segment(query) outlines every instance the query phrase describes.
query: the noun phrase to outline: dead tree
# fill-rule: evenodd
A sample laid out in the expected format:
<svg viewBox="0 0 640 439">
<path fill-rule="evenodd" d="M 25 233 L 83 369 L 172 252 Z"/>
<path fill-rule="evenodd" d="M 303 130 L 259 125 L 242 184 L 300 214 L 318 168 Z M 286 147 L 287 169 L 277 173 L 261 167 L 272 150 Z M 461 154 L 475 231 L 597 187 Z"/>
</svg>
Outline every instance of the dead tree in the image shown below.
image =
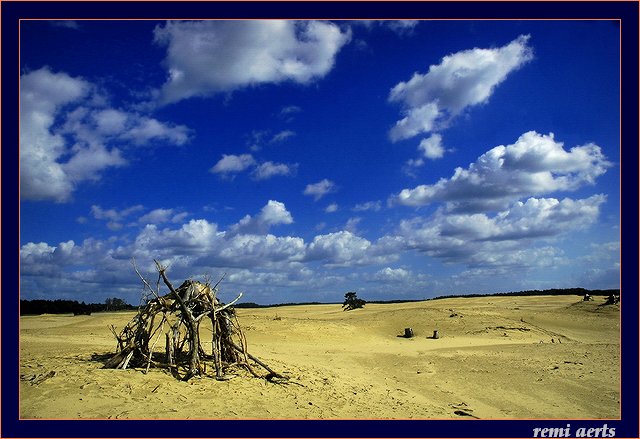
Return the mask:
<svg viewBox="0 0 640 439">
<path fill-rule="evenodd" d="M 216 379 L 226 379 L 226 370 L 233 366 L 238 366 L 248 370 L 253 376 L 270 379 L 283 377 L 257 358 L 248 353 L 246 339 L 243 333 L 232 305 L 243 295 L 225 305 L 216 297 L 217 287 L 222 280 L 212 287 L 207 283 L 190 280 L 184 281 L 178 288 L 174 287 L 166 274 L 166 268 L 155 261 L 158 277 L 156 289 L 134 268 L 144 285 L 143 305 L 140 306 L 135 317 L 118 333 L 111 327 L 118 344 L 115 355 L 103 366 L 107 368 L 144 367 L 148 373 L 150 366 L 167 368 L 175 378 L 187 381 L 192 377 L 205 375 L 207 361 L 212 363 L 215 370 Z M 212 334 L 210 354 L 204 349 L 200 332 L 202 322 L 210 322 L 210 329 Z M 164 333 L 165 341 L 164 355 L 156 350 L 156 345 Z M 262 376 L 255 371 L 249 360 L 266 370 L 269 374 Z M 160 295 L 161 280 L 170 292 Z"/>
</svg>

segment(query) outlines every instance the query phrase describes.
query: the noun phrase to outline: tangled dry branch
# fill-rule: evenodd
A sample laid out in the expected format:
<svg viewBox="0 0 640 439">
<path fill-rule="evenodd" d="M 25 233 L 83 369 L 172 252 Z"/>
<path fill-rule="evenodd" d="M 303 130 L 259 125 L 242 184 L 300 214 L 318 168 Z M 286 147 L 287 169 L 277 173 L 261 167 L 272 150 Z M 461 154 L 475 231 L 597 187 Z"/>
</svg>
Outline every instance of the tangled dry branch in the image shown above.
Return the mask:
<svg viewBox="0 0 640 439">
<path fill-rule="evenodd" d="M 115 355 L 106 362 L 105 368 L 143 367 L 148 371 L 151 366 L 167 368 L 175 378 L 186 381 L 195 376 L 205 375 L 207 362 L 212 363 L 215 370 L 216 379 L 223 380 L 229 376 L 225 373 L 232 366 L 238 366 L 248 370 L 253 376 L 270 379 L 285 379 L 262 361 L 248 353 L 246 340 L 232 305 L 240 298 L 242 293 L 232 302 L 224 305 L 217 297 L 217 287 L 222 279 L 211 288 L 209 282 L 203 283 L 187 279 L 176 289 L 166 275 L 166 267 L 155 261 L 158 277 L 155 290 L 133 265 L 144 286 L 143 302 L 134 318 L 118 334 L 112 325 L 111 329 L 118 343 Z M 211 350 L 205 351 L 200 332 L 204 326 L 211 332 Z M 156 351 L 156 346 L 164 334 L 165 341 L 164 353 Z M 262 377 L 249 361 L 266 370 L 268 374 Z M 161 280 L 170 292 L 160 295 Z"/>
</svg>

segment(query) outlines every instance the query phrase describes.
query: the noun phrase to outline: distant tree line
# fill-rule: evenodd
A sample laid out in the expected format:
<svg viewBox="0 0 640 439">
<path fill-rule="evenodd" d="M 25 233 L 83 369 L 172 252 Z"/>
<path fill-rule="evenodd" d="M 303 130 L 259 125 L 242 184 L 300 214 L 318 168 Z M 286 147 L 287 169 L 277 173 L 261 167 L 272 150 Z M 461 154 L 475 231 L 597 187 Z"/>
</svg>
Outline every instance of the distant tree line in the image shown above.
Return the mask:
<svg viewBox="0 0 640 439">
<path fill-rule="evenodd" d="M 477 297 L 511 296 L 531 296 L 554 295 L 574 295 L 583 296 L 586 294 L 602 296 L 608 296 L 612 294 L 620 295 L 620 289 L 608 289 L 604 290 L 598 289 L 594 290 L 590 290 L 582 288 L 566 288 L 564 289 L 529 290 L 525 291 L 511 292 L 506 292 L 487 294 L 456 294 L 439 296 L 428 300 L 462 297 L 470 298 Z"/>
<path fill-rule="evenodd" d="M 367 300 L 366 303 L 383 304 L 391 304 L 417 302 L 427 300 L 433 300 L 449 298 L 464 297 L 468 298 L 477 297 L 510 296 L 531 296 L 554 295 L 570 295 L 583 296 L 587 294 L 594 296 L 610 296 L 611 294 L 620 295 L 620 289 L 598 289 L 592 290 L 581 288 L 571 288 L 559 289 L 538 290 L 531 290 L 511 292 L 506 292 L 482 294 L 459 294 L 443 295 L 428 299 L 404 299 L 382 300 Z M 335 304 L 335 302 L 325 303 L 327 302 L 298 302 L 264 305 L 251 302 L 245 302 L 234 305 L 235 308 L 261 308 L 302 305 Z"/>
<path fill-rule="evenodd" d="M 117 311 L 126 310 L 132 310 L 137 309 L 120 298 L 107 298 L 104 303 L 93 303 L 87 304 L 83 301 L 79 302 L 75 300 L 64 300 L 60 299 L 54 300 L 20 300 L 20 315 L 60 314 L 89 315 L 95 312 Z"/>
<path fill-rule="evenodd" d="M 57 314 L 89 314 L 95 312 L 130 310 L 137 308 L 118 298 L 107 298 L 104 303 L 87 303 L 68 300 L 20 300 L 20 315 Z M 507 292 L 488 294 L 460 294 L 444 295 L 429 299 L 415 299 L 377 300 L 367 301 L 368 303 L 387 304 L 413 302 L 425 300 L 431 300 L 460 297 L 466 297 L 519 296 L 562 295 L 572 295 L 583 296 L 587 294 L 594 296 L 601 296 L 620 295 L 620 289 L 592 290 L 581 288 L 568 288 L 564 289 L 532 290 L 513 292 Z M 259 308 L 304 305 L 316 305 L 328 303 L 315 302 L 295 302 L 266 305 L 249 302 L 235 304 L 234 308 Z"/>
</svg>

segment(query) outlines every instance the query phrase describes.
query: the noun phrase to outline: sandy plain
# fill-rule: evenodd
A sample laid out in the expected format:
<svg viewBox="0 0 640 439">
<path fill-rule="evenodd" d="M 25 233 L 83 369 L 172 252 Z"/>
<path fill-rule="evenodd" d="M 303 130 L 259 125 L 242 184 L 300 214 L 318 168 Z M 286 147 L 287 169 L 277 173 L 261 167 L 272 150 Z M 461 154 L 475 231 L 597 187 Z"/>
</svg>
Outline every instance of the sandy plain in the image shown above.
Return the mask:
<svg viewBox="0 0 640 439">
<path fill-rule="evenodd" d="M 620 306 L 602 306 L 603 298 L 583 303 L 578 296 L 519 297 L 454 298 L 399 304 L 367 304 L 364 309 L 342 312 L 340 305 L 293 306 L 238 310 L 239 320 L 246 334 L 249 352 L 290 378 L 289 384 L 274 384 L 237 370 L 237 377 L 228 381 L 217 381 L 210 376 L 179 382 L 162 369 L 104 370 L 100 358 L 115 350 L 115 340 L 108 327 L 112 324 L 121 329 L 135 313 L 100 313 L 89 316 L 56 315 L 24 316 L 20 321 L 20 418 L 79 419 L 416 419 L 619 419 L 620 413 Z M 400 338 L 406 326 L 414 329 L 415 338 Z M 437 328 L 442 338 L 430 339 Z"/>
</svg>

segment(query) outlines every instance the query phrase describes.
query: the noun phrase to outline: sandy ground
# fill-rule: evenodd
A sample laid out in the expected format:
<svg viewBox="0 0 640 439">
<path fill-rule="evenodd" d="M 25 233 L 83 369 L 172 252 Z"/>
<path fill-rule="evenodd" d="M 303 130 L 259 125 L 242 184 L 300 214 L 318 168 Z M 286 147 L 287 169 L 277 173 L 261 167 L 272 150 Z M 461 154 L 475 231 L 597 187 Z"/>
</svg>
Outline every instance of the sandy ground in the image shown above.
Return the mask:
<svg viewBox="0 0 640 439">
<path fill-rule="evenodd" d="M 446 418 L 515 419 L 564 418 L 617 419 L 620 415 L 620 342 L 618 306 L 601 306 L 602 298 L 583 303 L 578 296 L 554 297 L 511 297 L 459 298 L 400 304 L 368 304 L 365 308 L 344 313 L 339 305 L 317 305 L 238 310 L 239 320 L 245 331 L 250 352 L 290 378 L 289 384 L 274 384 L 239 371 L 235 379 L 220 382 L 208 376 L 181 383 L 162 370 L 105 370 L 96 358 L 115 351 L 115 340 L 107 327 L 113 323 L 120 330 L 134 313 L 103 313 L 90 316 L 52 315 L 22 317 L 20 332 L 20 412 L 22 418 L 237 419 L 423 419 Z M 409 339 L 396 337 L 412 326 L 416 337 Z M 440 339 L 430 339 L 435 328 L 442 334 Z"/>
</svg>

